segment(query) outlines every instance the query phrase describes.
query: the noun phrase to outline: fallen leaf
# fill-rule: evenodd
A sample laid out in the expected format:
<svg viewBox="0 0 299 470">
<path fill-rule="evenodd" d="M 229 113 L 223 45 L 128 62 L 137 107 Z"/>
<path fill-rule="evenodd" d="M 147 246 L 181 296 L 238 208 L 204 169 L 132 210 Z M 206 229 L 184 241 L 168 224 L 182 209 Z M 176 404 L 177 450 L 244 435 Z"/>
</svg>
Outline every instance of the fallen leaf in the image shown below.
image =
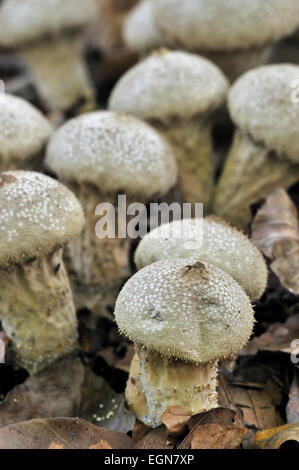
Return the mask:
<svg viewBox="0 0 299 470">
<path fill-rule="evenodd" d="M 282 285 L 295 295 L 299 294 L 299 223 L 297 210 L 295 206 L 284 189 L 278 189 L 267 198 L 265 203 L 257 213 L 252 224 L 252 239 L 266 256 L 272 261 L 270 267 L 279 279 Z"/>
<path fill-rule="evenodd" d="M 113 391 L 103 378 L 97 376 L 87 368 L 83 364 L 79 358 L 65 358 L 52 364 L 35 375 L 30 377 L 22 384 L 13 388 L 8 394 L 0 406 L 0 428 L 10 424 L 40 418 L 71 417 L 78 416 L 99 426 L 125 433 L 133 429 L 135 419 L 134 415 L 126 409 L 124 395 Z"/>
<path fill-rule="evenodd" d="M 214 423 L 199 426 L 194 430 L 191 442 L 191 449 L 234 449 L 239 447 L 243 441 L 248 431 L 245 427 L 229 425 L 224 426 Z"/>
<path fill-rule="evenodd" d="M 176 442 L 176 438 L 172 436 L 168 436 L 167 430 L 164 425 L 157 428 L 150 428 L 146 426 L 142 423 L 136 419 L 136 423 L 134 428 L 132 437 L 133 441 L 133 449 L 173 449 Z"/>
<path fill-rule="evenodd" d="M 299 338 L 299 314 L 290 316 L 285 323 L 275 323 L 271 325 L 265 333 L 258 337 L 256 337 L 248 343 L 248 345 L 243 349 L 242 354 L 245 355 L 252 355 L 256 354 L 259 350 L 268 351 L 278 351 L 285 352 L 291 354 L 293 351 L 292 345 L 293 341 Z"/>
<path fill-rule="evenodd" d="M 51 442 L 50 446 L 49 444 L 49 449 L 53 450 L 64 449 L 64 446 L 60 444 L 54 443 L 56 442 Z"/>
<path fill-rule="evenodd" d="M 132 444 L 131 439 L 124 434 L 109 430 L 99 428 L 83 420 L 76 418 L 53 418 L 49 419 L 39 419 L 11 425 L 0 429 L 0 449 L 47 449 L 54 441 L 56 445 L 60 445 L 67 449 L 88 449 L 92 446 L 97 444 L 101 441 L 105 441 L 112 449 L 130 449 Z"/>
<path fill-rule="evenodd" d="M 191 416 L 186 414 L 181 406 L 172 406 L 165 411 L 162 416 L 162 422 L 166 427 L 169 435 L 174 436 L 178 436 L 182 434 L 186 429 Z"/>
<path fill-rule="evenodd" d="M 294 424 L 299 422 L 299 374 L 298 370 L 295 370 L 295 375 L 290 388 L 289 400 L 287 405 L 286 408 L 287 420 L 288 424 Z"/>
<path fill-rule="evenodd" d="M 295 441 L 299 443 L 299 423 L 294 424 L 289 424 L 282 426 L 278 427 L 257 432 L 256 434 L 255 441 L 258 446 L 263 449 L 278 449 L 285 443 L 289 441 Z"/>
<path fill-rule="evenodd" d="M 240 446 L 248 431 L 244 425 L 243 425 L 237 412 L 228 408 L 218 408 L 193 416 L 189 421 L 188 426 L 190 430 L 189 434 L 188 434 L 179 446 L 179 449 L 221 449 L 232 449 Z"/>
<path fill-rule="evenodd" d="M 111 449 L 113 448 L 109 445 L 107 441 L 103 440 L 100 441 L 100 442 L 94 445 L 92 445 L 88 448 L 93 450 L 100 449 Z"/>
</svg>

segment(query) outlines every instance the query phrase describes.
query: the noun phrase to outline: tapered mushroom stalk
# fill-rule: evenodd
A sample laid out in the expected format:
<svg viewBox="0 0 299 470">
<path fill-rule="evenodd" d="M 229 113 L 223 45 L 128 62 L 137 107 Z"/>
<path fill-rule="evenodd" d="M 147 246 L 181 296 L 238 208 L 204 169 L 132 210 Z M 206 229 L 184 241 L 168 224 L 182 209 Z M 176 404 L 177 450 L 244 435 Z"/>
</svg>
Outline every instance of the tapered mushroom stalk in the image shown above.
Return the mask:
<svg viewBox="0 0 299 470">
<path fill-rule="evenodd" d="M 144 237 L 139 244 L 135 254 L 135 262 L 138 269 L 160 260 L 196 257 L 200 261 L 213 264 L 232 276 L 246 292 L 251 301 L 259 299 L 265 290 L 267 282 L 267 267 L 263 256 L 257 247 L 241 232 L 227 224 L 222 219 L 212 216 L 201 219 L 184 219 L 165 224 L 153 230 Z"/>
<path fill-rule="evenodd" d="M 248 72 L 237 81 L 232 88 L 229 95 L 229 109 L 232 119 L 237 127 L 233 143 L 218 184 L 213 205 L 214 212 L 233 224 L 243 228 L 247 227 L 251 220 L 251 214 L 250 205 L 269 194 L 279 187 L 287 188 L 299 180 L 299 145 L 298 136 L 299 108 L 296 102 L 296 86 L 299 74 L 299 67 L 294 65 L 280 64 L 264 66 Z"/>
<path fill-rule="evenodd" d="M 83 211 L 75 196 L 63 186 L 50 178 L 37 173 L 17 171 L 0 174 L 0 319 L 3 328 L 11 342 L 16 364 L 24 367 L 31 373 L 35 373 L 56 359 L 74 350 L 77 345 L 77 327 L 76 314 L 69 282 L 62 258 L 62 247 L 82 230 L 84 222 Z"/>
<path fill-rule="evenodd" d="M 155 23 L 160 33 L 171 46 L 184 49 L 204 55 L 217 64 L 232 81 L 246 71 L 267 62 L 274 44 L 278 40 L 291 34 L 298 25 L 299 7 L 297 0 L 269 0 L 262 2 L 258 0 L 236 0 L 232 1 L 214 0 L 153 0 L 153 7 Z"/>
<path fill-rule="evenodd" d="M 25 59 L 32 73 L 34 82 L 41 99 L 49 111 L 58 109 L 63 111 L 73 108 L 80 111 L 94 108 L 94 95 L 83 59 L 83 53 L 82 38 L 84 29 L 92 22 L 96 14 L 96 5 L 94 0 L 43 0 L 4 0 L 0 7 L 0 43 L 3 47 L 17 49 Z"/>
<path fill-rule="evenodd" d="M 175 159 L 168 145 L 157 132 L 145 123 L 125 114 L 109 112 L 95 112 L 73 119 L 60 128 L 53 137 L 48 147 L 46 162 L 48 168 L 77 195 L 85 211 L 87 222 L 81 238 L 70 244 L 67 255 L 69 271 L 78 308 L 87 308 L 97 316 L 111 316 L 116 297 L 122 285 L 130 275 L 129 259 L 130 239 L 127 235 L 127 207 L 134 202 L 144 204 L 167 193 L 176 182 L 177 174 Z M 108 210 L 107 231 L 101 235 L 97 229 L 102 220 L 99 216 L 104 215 L 105 208 L 97 209 L 101 203 L 109 204 Z M 118 208 L 118 195 L 127 196 Z M 118 224 L 119 215 L 123 222 L 121 228 Z M 109 217 L 111 207 L 113 219 Z"/>
<path fill-rule="evenodd" d="M 109 105 L 111 109 L 130 113 L 150 123 L 168 140 L 177 158 L 179 169 L 179 180 L 185 202 L 203 202 L 208 206 L 213 193 L 213 167 L 212 154 L 213 150 L 211 132 L 214 114 L 224 104 L 228 87 L 228 83 L 221 71 L 213 64 L 207 60 L 184 52 L 173 52 L 162 50 L 153 54 L 148 58 L 128 71 L 119 81 L 112 92 Z"/>
<path fill-rule="evenodd" d="M 22 99 L 8 94 L 0 94 L 0 171 L 23 169 L 26 170 L 36 170 L 40 169 L 44 155 L 46 145 L 51 135 L 52 131 L 49 121 L 36 109 L 29 103 Z"/>
<path fill-rule="evenodd" d="M 119 329 L 135 343 L 137 355 L 133 360 L 126 391 L 127 402 L 139 420 L 151 427 L 160 426 L 162 413 L 170 406 L 182 406 L 185 412 L 192 415 L 217 407 L 217 361 L 237 353 L 250 338 L 254 322 L 253 312 L 248 297 L 236 281 L 228 274 L 213 265 L 197 261 L 191 260 L 175 260 L 159 261 L 142 269 L 129 280 L 123 288 L 116 302 L 115 315 Z"/>
</svg>

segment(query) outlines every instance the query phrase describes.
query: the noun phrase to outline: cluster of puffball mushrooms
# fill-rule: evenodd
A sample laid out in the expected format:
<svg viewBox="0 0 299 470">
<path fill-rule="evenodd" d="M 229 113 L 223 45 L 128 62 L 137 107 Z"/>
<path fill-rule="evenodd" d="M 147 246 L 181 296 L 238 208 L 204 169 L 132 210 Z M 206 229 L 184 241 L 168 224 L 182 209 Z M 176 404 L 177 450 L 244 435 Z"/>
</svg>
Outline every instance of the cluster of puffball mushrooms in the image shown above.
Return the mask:
<svg viewBox="0 0 299 470">
<path fill-rule="evenodd" d="M 15 366 L 34 374 L 61 357 L 79 351 L 77 310 L 88 309 L 93 329 L 102 316 L 115 319 L 120 332 L 135 344 L 136 352 L 132 362 L 126 390 L 126 402 L 138 419 L 150 427 L 160 426 L 164 411 L 171 406 L 181 406 L 190 416 L 217 407 L 217 373 L 219 360 L 236 356 L 252 335 L 255 320 L 252 303 L 261 297 L 267 286 L 267 268 L 261 253 L 243 231 L 247 232 L 251 221 L 251 205 L 280 187 L 287 188 L 299 180 L 299 106 L 291 99 L 293 83 L 299 78 L 299 66 L 292 64 L 266 64 L 275 42 L 293 33 L 299 23 L 299 2 L 295 0 L 232 0 L 141 0 L 127 17 L 123 27 L 124 42 L 141 57 L 139 62 L 126 71 L 112 89 L 106 109 L 97 109 L 96 96 L 83 55 L 85 31 L 97 14 L 97 0 L 3 0 L 0 4 L 0 47 L 19 53 L 25 62 L 47 115 L 58 110 L 66 114 L 70 108 L 76 109 L 77 115 L 56 128 L 47 116 L 22 98 L 8 94 L 0 94 L 0 323 L 9 340 Z M 99 217 L 97 206 L 103 202 L 116 207 L 119 194 L 126 194 L 126 204 L 169 201 L 178 185 L 183 202 L 204 203 L 205 219 L 188 218 L 163 224 L 150 232 L 139 243 L 134 256 L 136 274 L 130 260 L 132 241 L 128 238 L 98 238 L 95 229 Z M 220 175 L 216 180 L 213 132 L 216 124 L 230 120 L 234 123 L 234 137 Z"/>
</svg>

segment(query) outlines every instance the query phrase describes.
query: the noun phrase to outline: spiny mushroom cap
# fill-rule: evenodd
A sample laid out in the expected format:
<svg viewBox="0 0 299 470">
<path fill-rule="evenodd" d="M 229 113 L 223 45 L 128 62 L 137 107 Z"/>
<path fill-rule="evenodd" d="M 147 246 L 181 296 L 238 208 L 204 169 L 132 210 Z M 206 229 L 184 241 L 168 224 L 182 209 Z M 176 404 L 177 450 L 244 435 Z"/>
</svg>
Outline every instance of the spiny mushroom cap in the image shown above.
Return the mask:
<svg viewBox="0 0 299 470">
<path fill-rule="evenodd" d="M 299 107 L 297 103 L 292 100 L 292 93 L 297 100 L 297 95 L 299 72 L 299 66 L 288 64 L 265 65 L 246 73 L 235 82 L 229 94 L 229 111 L 234 122 L 242 131 L 249 134 L 255 142 L 262 143 L 271 150 L 295 163 L 299 164 L 299 141 L 298 137 Z"/>
<path fill-rule="evenodd" d="M 241 286 L 252 301 L 260 298 L 266 288 L 267 280 L 267 268 L 263 257 L 258 249 L 245 235 L 216 217 L 208 217 L 204 219 L 185 219 L 162 225 L 149 233 L 142 239 L 136 251 L 135 260 L 138 269 L 159 260 L 195 257 L 201 261 L 207 262 L 217 266 L 232 276 Z"/>
<path fill-rule="evenodd" d="M 253 312 L 249 299 L 241 287 L 230 275 L 213 265 L 196 261 L 192 260 L 177 260 L 159 261 L 144 268 L 135 274 L 125 285 L 119 295 L 116 303 L 115 316 L 119 330 L 140 346 L 168 357 L 173 357 L 192 362 L 208 362 L 227 357 L 238 352 L 250 338 L 254 322 Z"/>
<path fill-rule="evenodd" d="M 80 204 L 74 195 L 66 188 L 55 180 L 41 174 L 33 172 L 17 171 L 0 173 L 0 267 L 12 263 L 21 263 L 29 259 L 43 256 L 61 247 L 82 231 L 84 223 L 84 215 Z"/>
<path fill-rule="evenodd" d="M 9 164 L 10 160 L 22 162 L 38 154 L 46 144 L 52 132 L 51 126 L 48 120 L 35 108 L 31 104 L 20 98 L 7 94 L 0 94 L 0 166 Z"/>
<path fill-rule="evenodd" d="M 123 36 L 127 45 L 130 49 L 141 53 L 150 50 L 163 46 L 165 42 L 155 24 L 153 13 L 152 0 L 143 0 L 136 5 L 126 18 L 123 29 Z"/>
<path fill-rule="evenodd" d="M 60 179 L 70 182 L 76 182 L 80 184 L 89 183 L 97 186 L 102 193 L 113 193 L 124 190 L 127 195 L 137 195 L 148 197 L 165 194 L 175 183 L 177 176 L 177 169 L 175 159 L 169 147 L 162 137 L 151 127 L 145 123 L 129 115 L 104 111 L 86 114 L 69 121 L 56 132 L 49 144 L 46 159 L 46 165 L 53 171 L 57 173 Z"/>
<path fill-rule="evenodd" d="M 208 60 L 195 55 L 183 52 L 160 50 L 132 68 L 118 81 L 111 95 L 109 105 L 110 109 L 131 113 L 143 119 L 154 119 L 166 121 L 174 117 L 188 118 L 212 112 L 224 103 L 228 89 L 228 82 L 218 67 Z"/>
<path fill-rule="evenodd" d="M 97 8 L 94 0 L 4 0 L 0 6 L 0 43 L 2 46 L 11 47 L 23 46 L 25 43 L 37 40 L 44 36 L 54 36 L 68 30 L 76 30 L 84 27 L 93 20 L 97 13 Z"/>
<path fill-rule="evenodd" d="M 154 15 L 157 26 L 168 41 L 175 45 L 181 45 L 192 50 L 219 51 L 237 49 L 246 49 L 266 45 L 292 33 L 298 24 L 299 10 L 299 4 L 297 0 L 249 0 L 168 0 L 153 0 Z"/>
</svg>

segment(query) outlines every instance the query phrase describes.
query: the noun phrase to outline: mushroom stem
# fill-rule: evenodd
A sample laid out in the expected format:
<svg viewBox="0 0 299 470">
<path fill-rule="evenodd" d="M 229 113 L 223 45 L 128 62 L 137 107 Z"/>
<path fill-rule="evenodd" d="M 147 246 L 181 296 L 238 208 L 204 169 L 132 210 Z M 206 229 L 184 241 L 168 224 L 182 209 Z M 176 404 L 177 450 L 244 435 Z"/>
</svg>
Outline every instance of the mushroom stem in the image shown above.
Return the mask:
<svg viewBox="0 0 299 470">
<path fill-rule="evenodd" d="M 2 325 L 11 342 L 16 364 L 25 368 L 32 374 L 36 373 L 48 364 L 60 357 L 76 349 L 77 343 L 77 326 L 76 315 L 72 299 L 72 294 L 62 258 L 62 249 L 40 258 L 35 258 L 20 264 L 14 264 L 0 268 L 0 292 L 6 294 L 1 296 L 0 313 Z"/>
<path fill-rule="evenodd" d="M 250 136 L 237 130 L 235 135 L 233 144 L 229 154 L 223 171 L 216 189 L 216 193 L 213 206 L 214 213 L 222 217 L 232 224 L 244 229 L 249 225 L 251 218 L 250 205 L 269 194 L 279 187 L 287 188 L 299 180 L 299 165 L 295 165 L 285 160 L 280 160 L 276 154 L 264 146 L 253 141 Z"/>
<path fill-rule="evenodd" d="M 266 63 L 270 57 L 273 47 L 272 45 L 265 45 L 260 47 L 242 50 L 226 51 L 203 53 L 203 55 L 216 64 L 221 69 L 231 82 L 233 82 L 240 76 L 247 71 Z"/>
<path fill-rule="evenodd" d="M 71 282 L 73 288 L 75 305 L 79 309 L 88 307 L 95 317 L 107 317 L 111 319 L 114 308 L 115 300 L 123 284 L 130 276 L 129 260 L 130 240 L 126 238 L 117 238 L 117 213 L 115 223 L 115 238 L 99 238 L 96 233 L 96 226 L 99 216 L 95 215 L 95 209 L 102 202 L 109 203 L 116 207 L 115 201 L 117 196 L 101 194 L 98 189 L 90 185 L 77 185 L 73 184 L 69 187 L 75 194 L 81 203 L 85 212 L 86 222 L 82 235 L 71 241 L 65 249 L 65 260 Z"/>
<path fill-rule="evenodd" d="M 80 37 L 75 33 L 71 35 L 60 36 L 55 39 L 41 41 L 25 48 L 22 51 L 22 55 L 26 61 L 32 73 L 34 81 L 41 99 L 49 110 L 67 110 L 73 107 L 80 112 L 86 112 L 95 108 L 94 95 L 85 65 L 82 58 L 82 42 Z"/>
<path fill-rule="evenodd" d="M 205 204 L 205 210 L 207 213 L 213 194 L 214 187 L 213 166 L 213 146 L 211 134 L 211 123 L 208 121 L 204 122 L 199 117 L 184 121 L 177 120 L 166 126 L 160 123 L 155 125 L 158 130 L 170 144 L 177 159 L 179 170 L 179 181 L 183 196 L 185 202 L 201 202 Z"/>
<path fill-rule="evenodd" d="M 181 406 L 187 414 L 192 415 L 218 407 L 216 386 L 217 382 L 218 361 L 205 364 L 197 364 L 177 359 L 171 359 L 164 357 L 157 353 L 151 352 L 143 348 L 137 348 L 137 353 L 134 357 L 131 365 L 130 374 L 126 390 L 126 397 L 128 405 L 140 421 L 151 427 L 156 427 L 160 425 L 163 413 L 171 406 Z"/>
</svg>

